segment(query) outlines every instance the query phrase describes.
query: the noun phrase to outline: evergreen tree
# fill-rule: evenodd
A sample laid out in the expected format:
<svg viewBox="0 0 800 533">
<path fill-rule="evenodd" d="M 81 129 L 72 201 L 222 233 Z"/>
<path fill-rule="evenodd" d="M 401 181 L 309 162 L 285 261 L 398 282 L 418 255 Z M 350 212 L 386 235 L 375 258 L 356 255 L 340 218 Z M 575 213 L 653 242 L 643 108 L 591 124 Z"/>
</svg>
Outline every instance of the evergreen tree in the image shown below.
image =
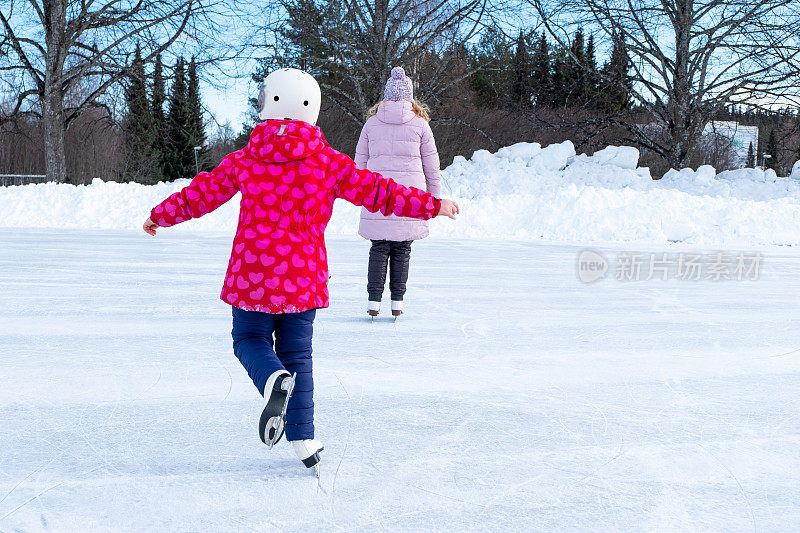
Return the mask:
<svg viewBox="0 0 800 533">
<path fill-rule="evenodd" d="M 550 89 L 550 102 L 552 106 L 557 107 L 565 106 L 568 102 L 567 95 L 569 85 L 569 79 L 567 71 L 567 59 L 566 54 L 562 48 L 557 48 L 552 56 L 552 75 Z"/>
<path fill-rule="evenodd" d="M 251 78 L 259 85 L 268 74 L 278 68 L 293 67 L 311 73 L 323 88 L 323 97 L 327 99 L 329 90 L 334 93 L 347 95 L 361 93 L 371 104 L 380 100 L 384 91 L 383 78 L 394 65 L 375 63 L 364 58 L 367 47 L 355 46 L 347 52 L 348 57 L 342 61 L 332 61 L 332 58 L 340 58 L 343 43 L 353 41 L 354 26 L 360 25 L 351 19 L 354 11 L 347 3 L 330 0 L 287 0 L 280 3 L 285 12 L 285 22 L 277 31 L 278 35 L 277 50 L 260 61 Z M 258 122 L 257 113 L 257 98 L 249 98 L 250 112 L 243 125 L 243 131 L 238 140 L 247 142 L 249 133 Z M 357 68 L 359 76 L 353 76 L 353 64 L 369 67 L 369 73 Z M 365 113 L 366 109 L 357 110 L 345 103 L 344 107 L 359 114 Z M 333 98 L 340 106 L 349 99 Z"/>
<path fill-rule="evenodd" d="M 340 2 L 329 0 L 321 2 L 313 0 L 291 0 L 281 3 L 286 10 L 287 22 L 278 30 L 285 47 L 281 59 L 282 65 L 262 65 L 268 72 L 278 66 L 291 66 L 313 73 L 316 79 L 328 82 L 341 81 L 347 71 L 344 65 L 336 67 L 328 59 L 335 55 L 336 44 L 335 39 L 339 36 L 343 41 L 348 30 L 346 23 L 339 23 L 346 18 L 347 7 Z M 330 28 L 333 20 L 334 29 Z M 263 72 L 259 81 L 263 80 Z M 326 27 L 326 31 L 319 30 Z"/>
<path fill-rule="evenodd" d="M 755 168 L 755 156 L 753 144 L 754 143 L 750 142 L 749 145 L 746 163 L 746 167 L 749 168 Z"/>
<path fill-rule="evenodd" d="M 585 68 L 586 76 L 585 85 L 583 89 L 584 96 L 584 100 L 593 107 L 596 107 L 598 94 L 599 82 L 599 78 L 597 70 L 594 37 L 590 35 L 587 42 L 585 53 Z"/>
<path fill-rule="evenodd" d="M 205 166 L 205 158 L 207 151 L 205 130 L 204 126 L 202 104 L 199 89 L 199 83 L 196 63 L 194 57 L 190 61 L 188 69 L 187 100 L 188 123 L 187 125 L 189 141 L 193 151 L 195 146 L 201 148 L 197 153 L 197 163 L 201 171 Z"/>
<path fill-rule="evenodd" d="M 552 103 L 551 92 L 551 70 L 549 50 L 549 46 L 544 33 L 542 33 L 539 39 L 532 59 L 531 78 L 531 88 L 534 99 L 537 106 L 548 106 Z"/>
<path fill-rule="evenodd" d="M 765 150 L 766 148 L 766 154 L 772 156 L 767 159 L 764 166 L 767 168 L 772 169 L 778 172 L 780 166 L 779 163 L 777 137 L 773 126 L 770 130 L 766 143 Z"/>
<path fill-rule="evenodd" d="M 566 104 L 572 106 L 581 106 L 585 104 L 585 90 L 587 77 L 584 66 L 585 62 L 585 44 L 583 31 L 580 27 L 576 32 L 570 47 L 570 52 L 565 70 L 565 80 L 564 85 L 567 92 L 566 97 Z"/>
<path fill-rule="evenodd" d="M 610 113 L 614 113 L 630 109 L 631 105 L 631 89 L 629 75 L 630 63 L 623 37 L 614 37 L 611 57 L 601 70 L 602 74 L 601 89 L 602 96 L 600 100 L 601 108 Z"/>
<path fill-rule="evenodd" d="M 124 134 L 124 162 L 123 177 L 124 181 L 134 181 L 142 183 L 155 183 L 157 178 L 154 173 L 158 157 L 155 147 L 156 143 L 153 119 L 147 94 L 144 67 L 139 44 L 137 43 L 125 93 L 126 93 L 127 114 L 122 121 L 122 127 Z"/>
<path fill-rule="evenodd" d="M 195 173 L 194 157 L 190 135 L 190 114 L 188 108 L 187 89 L 185 77 L 185 67 L 183 57 L 176 62 L 175 73 L 169 96 L 167 116 L 167 136 L 165 149 L 167 153 L 165 160 L 165 180 L 172 181 L 177 179 L 193 177 Z"/>
<path fill-rule="evenodd" d="M 505 107 L 509 101 L 511 80 L 509 75 L 512 70 L 513 57 L 510 52 L 510 44 L 501 31 L 490 27 L 482 36 L 480 41 L 473 51 L 470 58 L 470 66 L 479 70 L 468 79 L 475 96 L 475 102 L 478 107 L 491 108 L 498 108 Z"/>
<path fill-rule="evenodd" d="M 511 106 L 515 108 L 529 108 L 531 104 L 530 63 L 526 39 L 521 29 L 517 41 L 515 54 L 513 64 L 513 79 L 511 87 Z"/>
<path fill-rule="evenodd" d="M 163 68 L 160 54 L 156 56 L 153 75 L 152 102 L 151 100 L 153 127 L 155 142 L 155 148 L 157 152 L 157 158 L 153 178 L 155 182 L 164 180 L 164 169 L 166 153 L 164 147 L 167 136 L 166 118 L 164 112 L 164 105 L 166 97 L 163 75 Z"/>
</svg>

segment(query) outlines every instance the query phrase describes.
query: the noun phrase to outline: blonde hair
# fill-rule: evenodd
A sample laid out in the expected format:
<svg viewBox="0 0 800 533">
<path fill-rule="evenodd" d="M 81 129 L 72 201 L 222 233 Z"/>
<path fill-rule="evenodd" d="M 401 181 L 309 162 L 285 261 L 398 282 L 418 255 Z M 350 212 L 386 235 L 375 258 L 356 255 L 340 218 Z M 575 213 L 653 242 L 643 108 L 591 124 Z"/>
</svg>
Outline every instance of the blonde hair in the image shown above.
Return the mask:
<svg viewBox="0 0 800 533">
<path fill-rule="evenodd" d="M 430 111 L 427 105 L 415 99 L 407 100 L 411 103 L 413 112 L 418 116 L 424 119 L 425 121 L 430 122 Z M 371 107 L 368 111 L 366 117 L 367 119 L 376 115 L 380 105 L 386 101 L 382 100 Z"/>
</svg>

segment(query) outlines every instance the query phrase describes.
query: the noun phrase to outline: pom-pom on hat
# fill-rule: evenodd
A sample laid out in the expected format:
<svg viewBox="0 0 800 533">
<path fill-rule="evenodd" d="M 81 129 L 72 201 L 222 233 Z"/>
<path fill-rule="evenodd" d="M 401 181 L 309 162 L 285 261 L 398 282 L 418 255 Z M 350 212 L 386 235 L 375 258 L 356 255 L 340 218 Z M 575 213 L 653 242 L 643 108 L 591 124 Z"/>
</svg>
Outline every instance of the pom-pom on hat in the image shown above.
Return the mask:
<svg viewBox="0 0 800 533">
<path fill-rule="evenodd" d="M 413 85 L 411 79 L 405 75 L 405 70 L 401 67 L 394 67 L 391 72 L 391 76 L 387 81 L 384 94 L 384 99 L 396 101 L 406 99 L 413 99 Z"/>
</svg>

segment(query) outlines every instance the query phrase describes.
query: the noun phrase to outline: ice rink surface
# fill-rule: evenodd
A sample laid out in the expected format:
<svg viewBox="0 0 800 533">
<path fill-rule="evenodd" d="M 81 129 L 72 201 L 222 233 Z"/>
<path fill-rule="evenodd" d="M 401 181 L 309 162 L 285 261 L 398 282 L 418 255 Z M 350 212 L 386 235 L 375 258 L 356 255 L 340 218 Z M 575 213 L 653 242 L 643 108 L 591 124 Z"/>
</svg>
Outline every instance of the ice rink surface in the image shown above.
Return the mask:
<svg viewBox="0 0 800 533">
<path fill-rule="evenodd" d="M 602 281 L 586 285 L 576 278 L 575 261 L 581 246 L 542 243 L 430 240 L 414 244 L 405 314 L 396 325 L 384 315 L 373 324 L 365 316 L 365 274 L 368 243 L 356 237 L 330 239 L 332 308 L 318 312 L 314 347 L 317 435 L 325 444 L 320 482 L 301 465 L 284 441 L 270 451 L 259 441 L 256 429 L 262 401 L 231 351 L 229 307 L 217 299 L 232 236 L 161 232 L 156 239 L 134 232 L 1 229 L 0 246 L 0 531 L 156 531 L 595 530 L 684 530 L 791 531 L 800 524 L 800 254 L 793 248 L 766 248 L 759 281 Z"/>
</svg>

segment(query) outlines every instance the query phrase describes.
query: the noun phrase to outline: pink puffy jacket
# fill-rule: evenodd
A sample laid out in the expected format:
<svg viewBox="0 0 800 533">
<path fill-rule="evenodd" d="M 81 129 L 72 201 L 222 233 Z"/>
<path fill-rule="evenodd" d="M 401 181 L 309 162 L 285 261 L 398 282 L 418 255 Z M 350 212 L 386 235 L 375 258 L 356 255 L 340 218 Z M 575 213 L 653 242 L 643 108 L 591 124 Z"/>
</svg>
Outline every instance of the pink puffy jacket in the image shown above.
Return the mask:
<svg viewBox="0 0 800 533">
<path fill-rule="evenodd" d="M 438 198 L 440 194 L 440 161 L 431 129 L 426 120 L 414 114 L 410 100 L 384 101 L 380 106 L 376 115 L 368 119 L 361 132 L 354 160 L 358 167 L 382 174 L 407 187 L 414 187 L 427 192 Z M 361 215 L 359 233 L 365 239 L 400 241 L 417 240 L 428 236 L 428 223 L 424 220 L 372 213 L 363 208 Z"/>
<path fill-rule="evenodd" d="M 329 306 L 327 253 L 323 233 L 331 216 L 334 200 L 340 198 L 372 210 L 426 219 L 437 215 L 442 202 L 425 192 L 397 186 L 392 180 L 371 172 L 357 169 L 350 158 L 330 147 L 319 128 L 301 121 L 269 120 L 256 126 L 246 147 L 225 157 L 215 170 L 198 174 L 187 187 L 173 194 L 153 209 L 150 216 L 159 226 L 166 227 L 207 214 L 241 192 L 239 220 L 221 298 L 225 302 L 244 310 L 272 313 L 291 313 Z"/>
</svg>

